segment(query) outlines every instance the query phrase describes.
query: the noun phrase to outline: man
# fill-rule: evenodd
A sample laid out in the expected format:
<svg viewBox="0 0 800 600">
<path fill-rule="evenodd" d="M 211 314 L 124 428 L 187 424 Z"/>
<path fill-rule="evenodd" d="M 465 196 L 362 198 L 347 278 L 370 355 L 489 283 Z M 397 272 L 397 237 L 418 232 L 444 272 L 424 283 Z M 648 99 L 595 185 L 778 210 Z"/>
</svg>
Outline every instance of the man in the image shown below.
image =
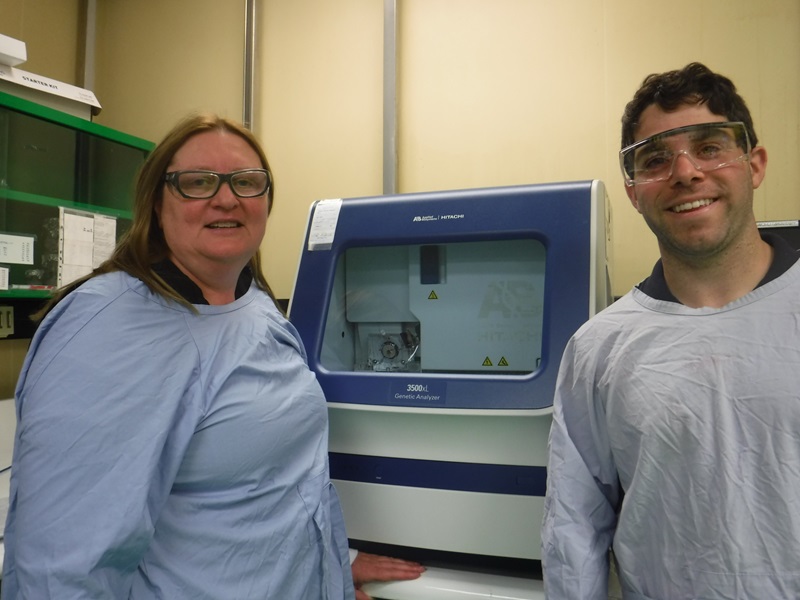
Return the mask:
<svg viewBox="0 0 800 600">
<path fill-rule="evenodd" d="M 610 547 L 613 551 L 624 599 L 640 600 L 800 598 L 800 266 L 797 253 L 779 238 L 759 234 L 753 211 L 753 191 L 764 179 L 768 155 L 758 142 L 747 106 L 730 80 L 695 62 L 680 70 L 648 76 L 624 111 L 620 159 L 629 198 L 657 238 L 661 257 L 649 278 L 581 328 L 565 349 L 556 391 L 543 536 L 543 561 L 546 591 L 550 599 L 607 599 Z"/>
</svg>

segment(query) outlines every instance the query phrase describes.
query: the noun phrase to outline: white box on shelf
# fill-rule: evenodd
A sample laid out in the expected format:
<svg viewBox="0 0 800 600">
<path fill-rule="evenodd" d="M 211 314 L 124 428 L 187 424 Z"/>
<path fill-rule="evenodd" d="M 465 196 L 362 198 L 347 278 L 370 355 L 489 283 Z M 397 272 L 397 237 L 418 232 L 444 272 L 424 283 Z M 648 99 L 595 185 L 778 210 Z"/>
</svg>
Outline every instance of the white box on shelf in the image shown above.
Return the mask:
<svg viewBox="0 0 800 600">
<path fill-rule="evenodd" d="M 0 64 L 0 91 L 88 120 L 101 111 L 101 105 L 92 91 L 6 65 Z"/>
<path fill-rule="evenodd" d="M 27 59 L 26 44 L 19 40 L 0 34 L 0 64 L 11 66 L 15 66 L 24 63 Z"/>
</svg>

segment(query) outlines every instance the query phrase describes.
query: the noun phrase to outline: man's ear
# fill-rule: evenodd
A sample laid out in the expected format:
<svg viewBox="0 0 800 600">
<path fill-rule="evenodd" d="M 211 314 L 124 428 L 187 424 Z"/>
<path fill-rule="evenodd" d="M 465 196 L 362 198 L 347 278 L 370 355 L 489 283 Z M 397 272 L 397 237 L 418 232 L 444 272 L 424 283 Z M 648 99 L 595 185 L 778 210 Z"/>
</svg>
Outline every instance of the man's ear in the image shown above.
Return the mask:
<svg viewBox="0 0 800 600">
<path fill-rule="evenodd" d="M 639 205 L 638 201 L 636 197 L 636 186 L 632 185 L 630 186 L 626 185 L 625 190 L 631 203 L 636 210 L 641 213 L 639 209 Z"/>
<path fill-rule="evenodd" d="M 759 187 L 765 176 L 767 163 L 767 153 L 765 147 L 757 146 L 751 150 L 749 159 L 753 189 L 755 189 Z"/>
</svg>

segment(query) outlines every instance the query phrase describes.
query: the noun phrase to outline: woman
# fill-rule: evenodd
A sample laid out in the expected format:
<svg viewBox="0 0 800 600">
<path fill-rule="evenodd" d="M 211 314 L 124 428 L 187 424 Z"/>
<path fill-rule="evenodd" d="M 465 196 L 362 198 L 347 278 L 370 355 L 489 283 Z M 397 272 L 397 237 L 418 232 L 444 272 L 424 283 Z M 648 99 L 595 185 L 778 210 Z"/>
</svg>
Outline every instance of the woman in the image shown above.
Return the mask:
<svg viewBox="0 0 800 600">
<path fill-rule="evenodd" d="M 339 599 L 354 597 L 343 519 L 327 467 L 327 419 L 324 395 L 307 367 L 301 340 L 276 307 L 261 270 L 259 252 L 274 189 L 268 162 L 255 137 L 239 125 L 214 116 L 198 115 L 179 123 L 147 159 L 137 182 L 132 226 L 110 259 L 89 276 L 66 288 L 51 302 L 31 344 L 16 391 L 17 424 L 5 545 L 3 598 L 220 598 Z"/>
</svg>

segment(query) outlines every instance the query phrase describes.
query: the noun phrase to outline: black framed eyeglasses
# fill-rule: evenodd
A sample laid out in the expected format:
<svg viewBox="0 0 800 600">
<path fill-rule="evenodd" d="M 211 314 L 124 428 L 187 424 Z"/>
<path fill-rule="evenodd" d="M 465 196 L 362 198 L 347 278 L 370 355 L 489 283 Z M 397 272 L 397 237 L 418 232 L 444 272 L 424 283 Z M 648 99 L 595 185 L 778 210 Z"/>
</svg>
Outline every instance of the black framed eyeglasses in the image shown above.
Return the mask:
<svg viewBox="0 0 800 600">
<path fill-rule="evenodd" d="M 261 196 L 266 194 L 271 184 L 271 173 L 266 169 L 247 169 L 226 173 L 222 173 L 206 170 L 195 170 L 175 171 L 166 173 L 164 180 L 174 188 L 185 199 L 209 199 L 216 195 L 223 183 L 228 183 L 233 194 L 241 198 L 251 198 Z"/>
<path fill-rule="evenodd" d="M 666 131 L 639 141 L 622 149 L 619 154 L 621 170 L 627 186 L 668 180 L 672 176 L 676 158 L 681 155 L 686 156 L 697 170 L 705 172 L 713 171 L 749 159 L 751 147 L 745 124 L 741 122 L 713 122 L 685 126 Z"/>
</svg>

